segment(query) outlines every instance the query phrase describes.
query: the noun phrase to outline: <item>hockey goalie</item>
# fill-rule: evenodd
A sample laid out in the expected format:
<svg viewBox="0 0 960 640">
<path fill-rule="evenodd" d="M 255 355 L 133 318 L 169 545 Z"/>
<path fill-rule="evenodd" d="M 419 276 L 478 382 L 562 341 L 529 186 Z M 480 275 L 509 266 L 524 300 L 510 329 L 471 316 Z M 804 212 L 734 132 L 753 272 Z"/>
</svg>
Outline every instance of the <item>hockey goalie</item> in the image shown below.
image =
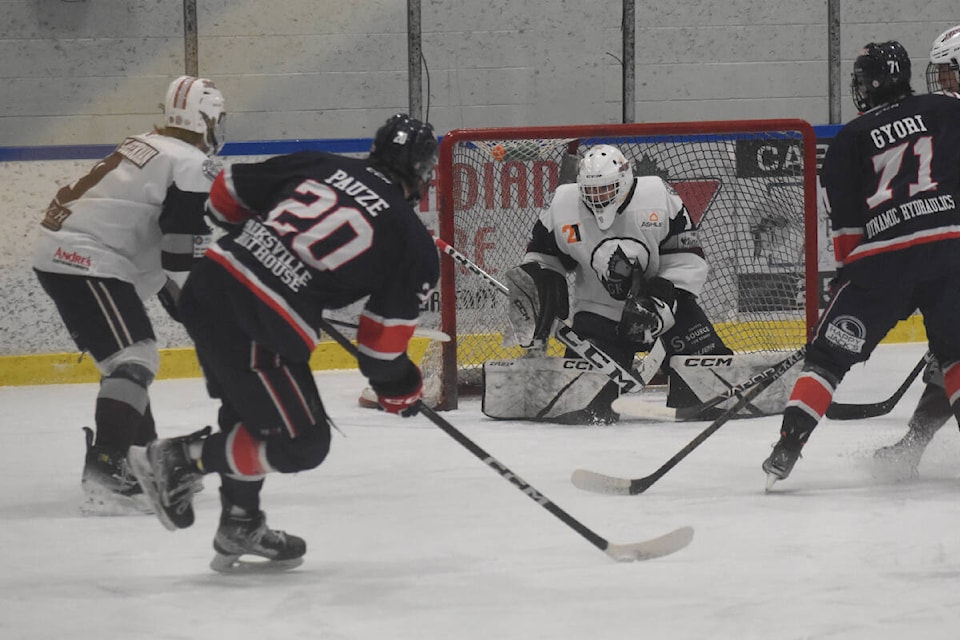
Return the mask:
<svg viewBox="0 0 960 640">
<path fill-rule="evenodd" d="M 525 419 L 568 424 L 612 424 L 621 417 L 610 407 L 621 391 L 617 384 L 568 348 L 564 358 L 543 358 L 554 324 L 572 316 L 572 329 L 626 369 L 631 369 L 637 353 L 650 352 L 639 376 L 645 384 L 660 365 L 653 353 L 665 355 L 672 382 L 667 405 L 696 404 L 773 363 L 760 355 L 745 363 L 724 344 L 697 300 L 709 268 L 698 238 L 698 229 L 677 192 L 659 176 L 635 176 L 630 162 L 619 149 L 609 144 L 590 147 L 579 162 L 576 184 L 561 184 L 533 227 L 523 260 L 504 275 L 509 292 L 508 314 L 515 342 L 528 351 L 518 360 L 487 362 L 484 366 L 483 413 L 496 419 Z M 778 399 L 776 387 L 766 390 L 749 408 L 753 415 L 781 412 L 786 398 Z M 676 356 L 699 356 L 698 367 L 689 359 Z M 572 290 L 566 275 L 572 274 Z"/>
</svg>

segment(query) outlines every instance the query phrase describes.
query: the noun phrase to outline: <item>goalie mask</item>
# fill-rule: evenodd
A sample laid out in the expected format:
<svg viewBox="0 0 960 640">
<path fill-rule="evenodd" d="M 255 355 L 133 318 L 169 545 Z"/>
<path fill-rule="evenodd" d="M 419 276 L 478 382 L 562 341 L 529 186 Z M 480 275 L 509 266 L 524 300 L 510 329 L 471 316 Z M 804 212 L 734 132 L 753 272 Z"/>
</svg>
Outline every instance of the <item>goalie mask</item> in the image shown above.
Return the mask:
<svg viewBox="0 0 960 640">
<path fill-rule="evenodd" d="M 610 145 L 599 145 L 589 149 L 580 161 L 577 182 L 582 201 L 595 217 L 600 230 L 607 230 L 612 224 L 622 205 L 630 193 L 634 179 L 631 164 L 620 150 Z"/>
<path fill-rule="evenodd" d="M 935 39 L 931 48 L 930 57 L 925 73 L 927 89 L 929 93 L 960 93 L 960 24 L 946 31 Z"/>
<path fill-rule="evenodd" d="M 422 192 L 429 183 L 437 160 L 438 142 L 431 125 L 401 113 L 393 116 L 377 131 L 369 155 L 369 165 L 382 173 L 393 182 L 400 184 L 406 188 L 407 200 L 412 206 L 418 203 L 421 198 Z"/>
<path fill-rule="evenodd" d="M 165 126 L 201 134 L 207 155 L 217 155 L 225 141 L 225 120 L 226 116 L 223 96 L 211 80 L 186 76 L 180 76 L 169 85 L 163 106 Z"/>
<path fill-rule="evenodd" d="M 851 82 L 851 91 L 855 105 L 860 112 L 865 112 L 878 106 L 894 102 L 913 93 L 910 85 L 911 67 L 910 58 L 902 44 L 895 40 L 881 43 L 868 43 L 855 61 Z"/>
</svg>

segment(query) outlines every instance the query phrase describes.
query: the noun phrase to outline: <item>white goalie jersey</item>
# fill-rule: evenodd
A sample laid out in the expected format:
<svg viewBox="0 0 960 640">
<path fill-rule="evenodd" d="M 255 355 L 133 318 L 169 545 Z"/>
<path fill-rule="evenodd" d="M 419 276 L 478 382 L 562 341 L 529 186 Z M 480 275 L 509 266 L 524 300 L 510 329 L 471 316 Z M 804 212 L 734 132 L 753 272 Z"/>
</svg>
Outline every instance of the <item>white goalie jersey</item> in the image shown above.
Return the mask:
<svg viewBox="0 0 960 640">
<path fill-rule="evenodd" d="M 182 286 L 195 257 L 202 256 L 212 237 L 203 217 L 205 201 L 220 165 L 196 147 L 176 138 L 155 133 L 128 137 L 109 155 L 94 166 L 90 172 L 69 186 L 60 189 L 46 211 L 32 264 L 39 271 L 117 279 L 132 283 L 143 300 L 157 294 L 169 277 Z"/>
<path fill-rule="evenodd" d="M 708 269 L 697 235 L 697 229 L 678 194 L 661 178 L 654 176 L 636 177 L 633 191 L 608 229 L 600 230 L 595 217 L 582 201 L 576 184 L 559 185 L 548 209 L 542 211 L 523 262 L 536 262 L 561 274 L 572 270 L 575 274 L 572 312 L 588 311 L 618 322 L 625 302 L 613 297 L 603 283 L 609 279 L 615 253 L 640 267 L 648 280 L 658 276 L 668 280 L 676 287 L 698 296 L 703 287 Z"/>
</svg>

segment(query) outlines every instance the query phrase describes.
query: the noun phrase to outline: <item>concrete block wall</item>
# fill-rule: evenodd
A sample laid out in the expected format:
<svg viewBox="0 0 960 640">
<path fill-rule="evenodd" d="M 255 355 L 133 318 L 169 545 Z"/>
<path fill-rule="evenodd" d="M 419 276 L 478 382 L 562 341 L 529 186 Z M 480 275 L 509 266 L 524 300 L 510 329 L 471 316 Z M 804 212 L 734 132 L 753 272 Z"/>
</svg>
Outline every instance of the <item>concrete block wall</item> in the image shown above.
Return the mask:
<svg viewBox="0 0 960 640">
<path fill-rule="evenodd" d="M 366 0 L 350 3 L 327 0 L 197 0 L 200 75 L 213 78 L 225 93 L 230 111 L 228 133 L 232 140 L 367 137 L 388 114 L 407 109 L 407 0 Z M 619 122 L 621 118 L 621 3 L 590 0 L 421 0 L 422 46 L 425 69 L 423 102 L 439 133 L 459 127 Z M 171 0 L 0 0 L 4 20 L 0 21 L 0 146 L 112 143 L 125 132 L 144 129 L 157 120 L 157 106 L 166 82 L 184 71 L 183 2 Z M 636 120 L 645 121 L 799 117 L 818 125 L 828 123 L 827 0 L 798 2 L 786 0 L 672 0 L 668 2 L 636 1 Z M 915 86 L 920 87 L 930 40 L 960 19 L 956 0 L 843 0 L 840 5 L 843 70 L 843 121 L 855 115 L 846 92 L 846 74 L 861 45 L 870 40 L 901 39 L 915 59 Z"/>
</svg>

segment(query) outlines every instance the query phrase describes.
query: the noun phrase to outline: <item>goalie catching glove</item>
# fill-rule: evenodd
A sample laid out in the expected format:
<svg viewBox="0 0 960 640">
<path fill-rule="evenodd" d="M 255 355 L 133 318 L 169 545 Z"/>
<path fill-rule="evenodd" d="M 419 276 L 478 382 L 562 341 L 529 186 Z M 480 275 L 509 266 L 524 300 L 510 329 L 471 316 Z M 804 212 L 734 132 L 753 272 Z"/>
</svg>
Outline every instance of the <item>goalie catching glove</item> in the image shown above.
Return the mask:
<svg viewBox="0 0 960 640">
<path fill-rule="evenodd" d="M 408 362 L 408 368 L 403 377 L 399 380 L 388 382 L 370 380 L 371 387 L 377 395 L 379 405 L 381 410 L 404 417 L 409 417 L 418 413 L 423 393 L 423 384 L 420 369 L 412 362 Z"/>
<path fill-rule="evenodd" d="M 632 342 L 649 345 L 675 325 L 675 313 L 677 308 L 675 287 L 669 280 L 657 277 L 647 282 L 637 281 L 627 298 L 617 330 L 619 336 Z"/>
<path fill-rule="evenodd" d="M 567 281 L 563 275 L 533 262 L 529 262 L 509 269 L 504 276 L 508 290 L 508 318 L 516 339 L 516 343 L 526 349 L 533 347 L 536 342 L 545 343 L 550 336 L 554 320 L 558 318 L 565 319 L 569 313 Z"/>
</svg>

